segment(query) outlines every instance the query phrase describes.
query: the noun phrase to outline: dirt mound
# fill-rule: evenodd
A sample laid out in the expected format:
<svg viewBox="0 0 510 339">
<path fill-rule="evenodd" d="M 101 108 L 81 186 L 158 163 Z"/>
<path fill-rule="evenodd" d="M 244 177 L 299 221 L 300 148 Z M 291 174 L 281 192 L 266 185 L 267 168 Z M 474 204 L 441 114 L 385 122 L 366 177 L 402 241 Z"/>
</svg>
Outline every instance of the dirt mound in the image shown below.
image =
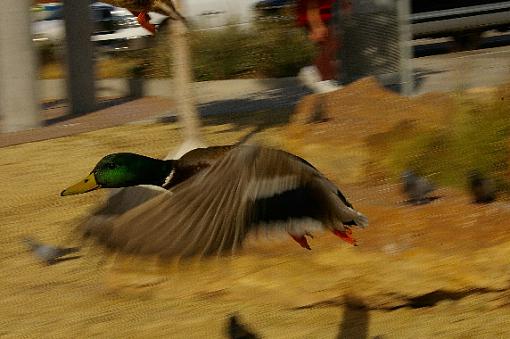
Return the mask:
<svg viewBox="0 0 510 339">
<path fill-rule="evenodd" d="M 403 97 L 380 86 L 374 78 L 364 78 L 340 90 L 324 95 L 317 94 L 306 97 L 297 107 L 289 132 L 290 138 L 307 138 L 306 132 L 310 130 L 305 124 L 314 120 L 317 115 L 329 123 L 325 124 L 318 123 L 313 126 L 313 130 L 321 130 L 320 137 L 332 142 L 342 142 L 363 139 L 370 135 L 383 132 L 389 130 L 402 121 L 415 121 L 421 125 L 434 125 L 447 117 L 448 111 L 452 109 L 453 102 L 451 95 L 440 93 L 432 93 L 416 97 Z"/>
</svg>

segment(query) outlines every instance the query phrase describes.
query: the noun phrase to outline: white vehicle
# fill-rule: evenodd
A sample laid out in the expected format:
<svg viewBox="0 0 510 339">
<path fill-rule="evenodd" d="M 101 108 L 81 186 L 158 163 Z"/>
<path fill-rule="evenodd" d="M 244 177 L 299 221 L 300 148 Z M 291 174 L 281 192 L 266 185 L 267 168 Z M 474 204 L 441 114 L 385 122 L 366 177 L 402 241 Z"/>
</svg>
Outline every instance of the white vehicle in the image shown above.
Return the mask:
<svg viewBox="0 0 510 339">
<path fill-rule="evenodd" d="M 192 22 L 194 27 L 198 29 L 209 29 L 220 28 L 229 25 L 249 25 L 253 19 L 253 10 L 254 4 L 258 2 L 258 0 L 191 0 L 187 1 L 182 1 L 183 13 L 190 22 Z"/>
<path fill-rule="evenodd" d="M 102 49 L 108 51 L 113 51 L 143 48 L 147 46 L 147 40 L 152 34 L 138 23 L 137 18 L 130 12 L 126 9 L 112 6 L 108 4 L 96 2 L 91 5 L 92 16 L 94 23 L 94 29 L 90 40 L 94 42 Z M 35 21 L 32 25 L 33 41 L 40 46 L 48 45 L 55 46 L 60 46 L 64 44 L 65 36 L 65 29 L 63 9 L 58 9 L 42 20 Z M 162 23 L 167 17 L 154 13 L 149 13 L 151 16 L 151 23 L 158 25 Z"/>
</svg>

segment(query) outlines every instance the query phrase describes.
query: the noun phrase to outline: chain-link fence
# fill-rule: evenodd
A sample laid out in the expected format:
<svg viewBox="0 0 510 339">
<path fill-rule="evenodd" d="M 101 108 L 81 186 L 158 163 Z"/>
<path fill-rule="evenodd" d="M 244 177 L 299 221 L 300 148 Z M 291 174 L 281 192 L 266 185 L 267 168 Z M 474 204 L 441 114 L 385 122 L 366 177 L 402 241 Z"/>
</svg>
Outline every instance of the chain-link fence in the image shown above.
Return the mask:
<svg viewBox="0 0 510 339">
<path fill-rule="evenodd" d="M 375 76 L 383 85 L 395 88 L 403 94 L 410 94 L 412 87 L 410 62 L 411 56 L 411 35 L 409 25 L 409 15 L 410 9 L 409 0 L 359 0 L 352 2 L 352 6 L 336 6 L 335 11 L 335 23 L 342 39 L 342 46 L 339 52 L 339 59 L 341 63 L 339 79 L 343 84 L 347 84 L 367 76 Z"/>
</svg>

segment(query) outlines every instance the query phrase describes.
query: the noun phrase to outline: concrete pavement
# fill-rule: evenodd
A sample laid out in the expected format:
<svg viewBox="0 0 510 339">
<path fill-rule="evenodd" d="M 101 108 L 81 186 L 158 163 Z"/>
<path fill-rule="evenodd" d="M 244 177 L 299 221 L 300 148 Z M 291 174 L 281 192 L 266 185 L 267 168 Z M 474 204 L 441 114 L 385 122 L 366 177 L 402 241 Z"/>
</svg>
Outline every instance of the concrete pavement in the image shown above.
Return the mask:
<svg viewBox="0 0 510 339">
<path fill-rule="evenodd" d="M 71 117 L 65 114 L 67 110 L 67 106 L 63 104 L 48 108 L 44 112 L 47 116 L 46 125 L 42 127 L 38 128 L 15 132 L 5 133 L 0 133 L 0 147 L 4 147 L 28 142 L 32 142 L 61 137 L 82 133 L 104 128 L 112 127 L 136 121 L 155 120 L 169 115 L 173 105 L 172 101 L 168 99 L 156 97 L 150 97 L 127 102 L 109 101 L 104 102 L 104 108 L 89 114 Z"/>
<path fill-rule="evenodd" d="M 193 84 L 193 90 L 198 104 L 204 104 L 216 101 L 248 98 L 261 95 L 266 96 L 274 90 L 289 89 L 301 87 L 296 78 L 279 78 L 277 79 L 239 79 L 198 82 Z M 96 89 L 98 97 L 125 97 L 129 92 L 127 79 L 103 79 L 96 81 Z M 54 100 L 65 98 L 67 94 L 64 79 L 39 80 L 39 94 L 41 101 Z M 144 81 L 145 96 L 159 96 L 173 99 L 173 79 L 148 79 Z"/>
<path fill-rule="evenodd" d="M 101 101 L 98 110 L 92 113 L 78 116 L 70 116 L 66 114 L 68 108 L 64 99 L 65 95 L 65 89 L 63 80 L 45 80 L 40 82 L 43 105 L 42 113 L 44 122 L 44 127 L 12 133 L 0 133 L 0 147 L 66 136 L 119 125 L 136 122 L 145 122 L 172 121 L 176 120 L 172 97 L 172 80 L 151 80 L 147 81 L 146 97 L 136 100 L 122 99 L 128 94 L 127 81 L 123 79 L 98 80 L 98 87 L 99 97 L 108 98 Z M 194 90 L 200 115 L 204 117 L 211 115 L 226 113 L 245 113 L 293 106 L 305 95 L 310 93 L 293 78 L 283 79 L 237 80 L 202 82 L 194 84 Z"/>
<path fill-rule="evenodd" d="M 418 83 L 414 94 L 421 94 L 434 91 L 449 91 L 462 90 L 483 87 L 491 87 L 510 82 L 510 46 L 501 47 L 438 55 L 424 57 L 413 59 L 413 67 Z"/>
</svg>

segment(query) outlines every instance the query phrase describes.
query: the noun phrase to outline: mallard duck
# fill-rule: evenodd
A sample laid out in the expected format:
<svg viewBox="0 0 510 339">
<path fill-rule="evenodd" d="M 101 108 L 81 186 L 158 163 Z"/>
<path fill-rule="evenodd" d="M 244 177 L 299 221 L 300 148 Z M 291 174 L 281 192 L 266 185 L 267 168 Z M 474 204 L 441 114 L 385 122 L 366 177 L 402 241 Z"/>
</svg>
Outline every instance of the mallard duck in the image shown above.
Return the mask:
<svg viewBox="0 0 510 339">
<path fill-rule="evenodd" d="M 157 255 L 164 258 L 200 255 L 215 255 L 240 248 L 248 233 L 266 230 L 285 230 L 302 248 L 311 249 L 305 236 L 311 236 L 311 232 L 320 229 L 328 230 L 349 243 L 355 244 L 350 226 L 366 227 L 369 220 L 362 214 L 355 210 L 338 188 L 306 160 L 285 151 L 252 145 L 234 146 L 230 145 L 199 149 L 186 153 L 181 159 L 164 161 L 130 153 L 119 153 L 106 156 L 99 162 L 85 180 L 63 191 L 62 195 L 82 193 L 102 188 L 138 185 L 156 185 L 160 187 L 158 192 L 141 203 L 125 208 L 111 201 L 82 225 L 81 231 L 110 249 L 132 254 Z M 115 218 L 104 218 L 108 215 Z"/>
<path fill-rule="evenodd" d="M 154 34 L 156 31 L 155 25 L 150 23 L 150 15 L 147 13 L 151 11 L 159 13 L 175 19 L 175 18 L 184 19 L 175 8 L 172 0 L 105 0 L 104 2 L 119 7 L 125 8 L 135 15 L 140 25 Z"/>
</svg>

